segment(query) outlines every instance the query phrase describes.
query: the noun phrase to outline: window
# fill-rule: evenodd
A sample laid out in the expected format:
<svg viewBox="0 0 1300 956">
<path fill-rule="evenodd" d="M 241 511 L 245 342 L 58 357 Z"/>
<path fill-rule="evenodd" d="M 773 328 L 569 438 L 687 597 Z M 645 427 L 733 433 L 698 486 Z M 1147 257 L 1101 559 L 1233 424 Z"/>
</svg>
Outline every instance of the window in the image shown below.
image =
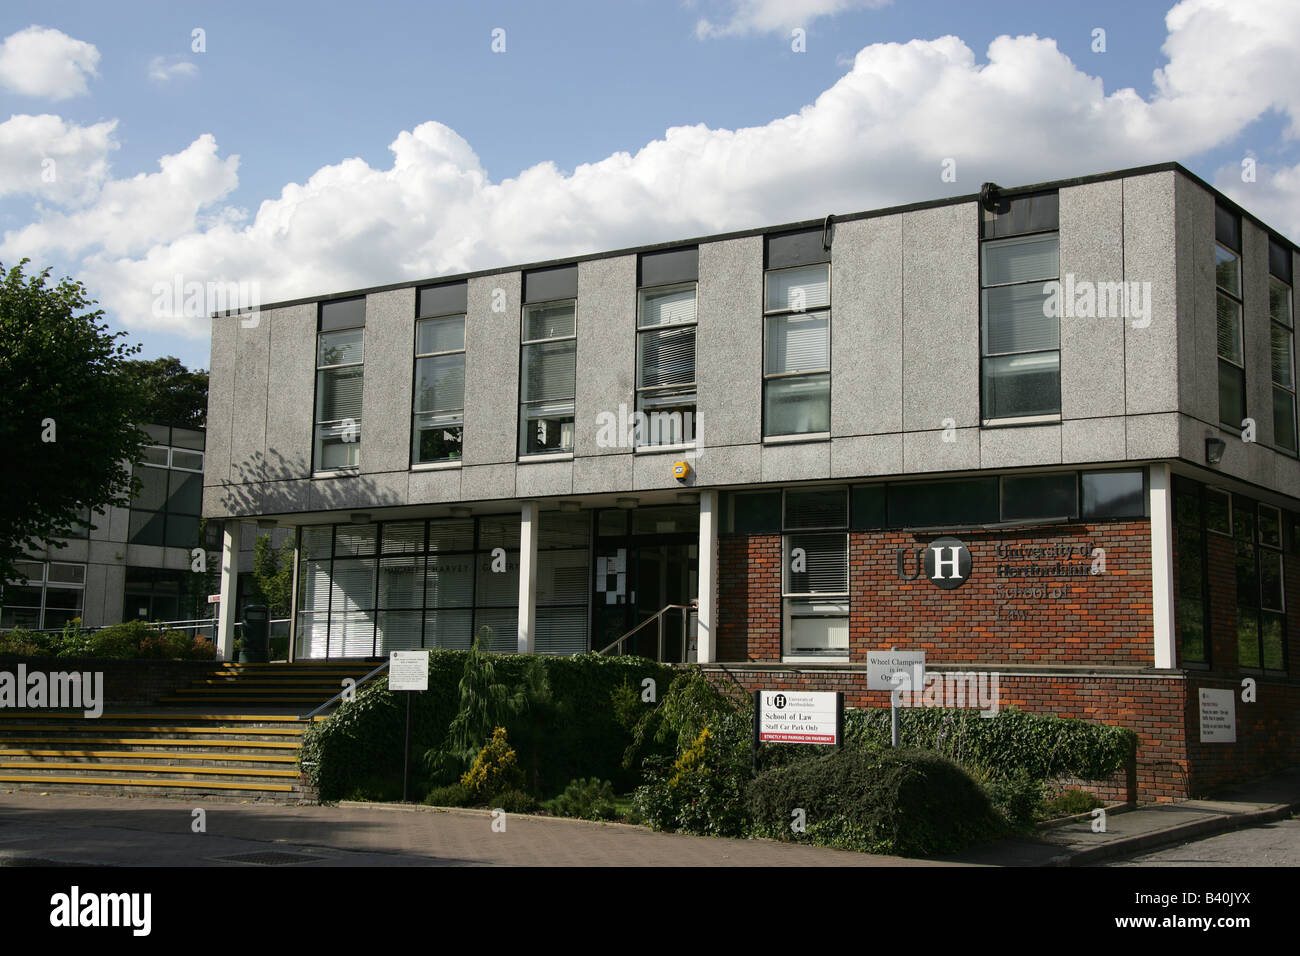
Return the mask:
<svg viewBox="0 0 1300 956">
<path fill-rule="evenodd" d="M 463 448 L 465 369 L 465 315 L 421 319 L 416 322 L 415 375 L 413 411 L 412 463 L 416 464 L 460 460 Z"/>
<path fill-rule="evenodd" d="M 825 263 L 770 271 L 765 276 L 764 437 L 830 432 L 830 265 Z"/>
<path fill-rule="evenodd" d="M 145 447 L 144 461 L 134 469 L 134 477 L 140 480 L 141 491 L 131 502 L 128 530 L 128 543 L 189 549 L 201 545 L 199 531 L 202 500 L 204 433 L 197 430 L 147 424 L 144 429 L 156 444 Z"/>
<path fill-rule="evenodd" d="M 1058 197 L 1055 193 L 1002 199 L 996 211 L 982 211 L 981 278 L 981 345 L 983 420 L 987 422 L 1060 415 L 1059 310 L 1051 307 L 1047 284 L 1060 281 Z"/>
<path fill-rule="evenodd" d="M 997 523 L 999 519 L 999 480 L 995 477 L 890 484 L 887 491 L 888 524 L 891 529 L 912 528 L 920 529 Z"/>
<path fill-rule="evenodd" d="M 848 511 L 848 488 L 817 488 L 785 492 L 782 583 L 786 656 L 847 659 L 849 650 Z"/>
<path fill-rule="evenodd" d="M 636 440 L 637 445 L 681 444 L 694 441 L 696 404 L 695 355 L 697 312 L 697 283 L 690 283 L 641 289 L 638 298 L 637 367 L 637 409 L 639 413 Z"/>
<path fill-rule="evenodd" d="M 13 563 L 19 577 L 6 583 L 0 596 L 0 628 L 57 629 L 82 616 L 86 566 L 79 564 L 18 560 Z"/>
<path fill-rule="evenodd" d="M 1001 521 L 1022 521 L 1063 519 L 1072 519 L 1078 516 L 1078 475 L 1074 472 L 1039 475 L 1006 476 L 1001 479 Z"/>
<path fill-rule="evenodd" d="M 1146 515 L 1145 469 L 1103 472 L 1083 472 L 1082 477 L 1082 515 L 1083 519 L 1138 518 Z"/>
<path fill-rule="evenodd" d="M 1277 671 L 1285 670 L 1285 637 L 1286 631 L 1283 587 L 1284 575 L 1281 528 L 1281 514 L 1277 508 L 1235 499 L 1233 528 L 1237 589 L 1237 616 L 1238 662 L 1241 667 Z"/>
<path fill-rule="evenodd" d="M 520 455 L 572 452 L 574 435 L 574 404 L 576 365 L 576 299 L 527 305 L 523 309 L 521 373 L 521 406 Z"/>
<path fill-rule="evenodd" d="M 1270 239 L 1269 252 L 1270 278 L 1270 343 L 1274 430 L 1274 444 L 1294 454 L 1300 449 L 1297 439 L 1297 417 L 1294 348 L 1294 329 L 1292 283 L 1292 258 L 1290 250 L 1274 239 Z"/>
<path fill-rule="evenodd" d="M 321 304 L 318 336 L 314 458 L 316 472 L 354 469 L 359 466 L 363 388 L 363 343 L 365 299 L 361 298 Z"/>
<path fill-rule="evenodd" d="M 1205 507 L 1207 531 L 1226 536 L 1232 536 L 1233 531 L 1232 512 L 1232 499 L 1229 493 L 1220 489 L 1207 487 Z"/>
<path fill-rule="evenodd" d="M 1210 649 L 1207 626 L 1209 601 L 1205 515 L 1203 487 L 1175 476 L 1173 499 L 1174 544 L 1176 560 L 1176 622 L 1179 647 L 1179 664 L 1208 664 Z"/>
<path fill-rule="evenodd" d="M 1246 415 L 1246 391 L 1244 367 L 1243 311 L 1240 254 L 1241 244 L 1240 217 L 1221 206 L 1216 206 L 1215 269 L 1217 292 L 1217 331 L 1219 403 L 1219 422 L 1233 430 L 1239 430 Z"/>
</svg>

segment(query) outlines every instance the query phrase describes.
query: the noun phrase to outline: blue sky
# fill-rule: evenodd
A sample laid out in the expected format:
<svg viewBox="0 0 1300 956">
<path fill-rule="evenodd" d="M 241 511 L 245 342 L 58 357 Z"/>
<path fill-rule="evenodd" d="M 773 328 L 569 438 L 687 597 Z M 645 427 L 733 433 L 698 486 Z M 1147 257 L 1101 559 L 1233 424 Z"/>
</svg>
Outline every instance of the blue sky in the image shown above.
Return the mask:
<svg viewBox="0 0 1300 956">
<path fill-rule="evenodd" d="M 0 14 L 0 156 L 0 263 L 24 257 L 85 280 L 114 323 L 143 345 L 143 357 L 174 353 L 193 368 L 208 366 L 208 322 L 159 299 L 158 282 L 254 282 L 262 302 L 975 191 L 985 178 L 1009 185 L 1177 159 L 1294 238 L 1300 235 L 1300 156 L 1291 127 L 1300 110 L 1300 21 L 1293 3 L 1096 3 L 1084 6 L 1022 2 L 861 2 L 854 0 L 574 3 L 69 3 L 8 0 Z M 1258 162 L 1255 182 L 1241 182 L 1240 163 L 1248 155 Z M 956 183 L 939 178 L 945 157 L 956 162 Z M 1093 51 L 1095 28 L 1105 29 L 1105 52 Z M 491 49 L 497 28 L 504 30 L 504 52 Z M 193 50 L 194 29 L 203 29 L 203 51 Z M 53 157 L 58 178 L 40 176 Z"/>
</svg>

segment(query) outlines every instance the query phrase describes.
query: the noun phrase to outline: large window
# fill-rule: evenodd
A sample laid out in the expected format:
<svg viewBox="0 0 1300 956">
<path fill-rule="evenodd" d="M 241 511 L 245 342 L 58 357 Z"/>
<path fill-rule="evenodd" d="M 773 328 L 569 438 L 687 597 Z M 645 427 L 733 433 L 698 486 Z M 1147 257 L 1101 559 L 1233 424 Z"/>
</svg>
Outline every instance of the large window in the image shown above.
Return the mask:
<svg viewBox="0 0 1300 956">
<path fill-rule="evenodd" d="M 412 462 L 416 464 L 460 460 L 463 447 L 465 368 L 465 315 L 420 319 L 416 324 L 416 347 L 413 419 Z"/>
<path fill-rule="evenodd" d="M 1208 664 L 1210 651 L 1207 628 L 1209 601 L 1204 495 L 1204 487 L 1175 476 L 1173 500 L 1174 544 L 1176 555 L 1176 622 L 1179 647 L 1179 664 Z"/>
<path fill-rule="evenodd" d="M 358 468 L 361 433 L 363 380 L 365 300 L 361 298 L 321 304 L 317 346 L 317 367 L 314 460 L 315 471 L 330 471 Z"/>
<path fill-rule="evenodd" d="M 830 263 L 817 264 L 767 271 L 765 275 L 764 384 L 764 437 L 772 437 L 830 432 Z"/>
<path fill-rule="evenodd" d="M 981 265 L 981 339 L 983 420 L 987 422 L 1056 416 L 1060 414 L 1060 371 L 1059 310 L 1052 308 L 1046 285 L 1060 279 L 1058 196 L 1054 193 L 1003 199 L 996 211 L 984 210 L 982 222 Z"/>
<path fill-rule="evenodd" d="M 140 482 L 140 493 L 132 500 L 128 528 L 128 543 L 191 549 L 200 545 L 199 530 L 202 500 L 204 433 L 197 430 L 146 424 L 143 428 L 155 444 L 145 446 L 143 463 L 135 468 L 134 475 Z"/>
<path fill-rule="evenodd" d="M 1222 206 L 1216 206 L 1215 237 L 1216 312 L 1216 330 L 1218 360 L 1219 422 L 1235 431 L 1240 429 L 1247 413 L 1244 363 L 1243 310 L 1240 253 L 1241 247 L 1240 217 Z"/>
<path fill-rule="evenodd" d="M 1237 590 L 1238 663 L 1244 668 L 1280 671 L 1286 668 L 1285 653 L 1284 561 L 1282 547 L 1281 514 L 1278 509 L 1237 498 L 1234 502 L 1233 529 Z"/>
<path fill-rule="evenodd" d="M 1274 239 L 1270 239 L 1269 252 L 1270 278 L 1270 333 L 1271 376 L 1273 391 L 1274 444 L 1294 454 L 1300 449 L 1297 439 L 1297 417 L 1294 348 L 1294 329 L 1292 283 L 1292 256 L 1290 250 Z"/>
<path fill-rule="evenodd" d="M 694 441 L 696 408 L 695 353 L 697 313 L 697 283 L 691 282 L 640 290 L 638 301 L 637 364 L 637 408 L 645 425 L 636 434 L 637 445 L 681 444 Z"/>
<path fill-rule="evenodd" d="M 782 590 L 784 618 L 784 654 L 788 657 L 847 659 L 849 654 L 848 488 L 786 490 L 784 502 Z"/>
<path fill-rule="evenodd" d="M 300 541 L 297 653 L 303 658 L 384 656 L 392 650 L 416 648 L 468 648 L 473 638 L 486 626 L 487 650 L 509 653 L 517 649 L 520 542 L 520 518 L 513 514 L 368 524 L 304 527 Z M 577 653 L 587 650 L 587 594 L 590 515 L 545 512 L 540 518 L 536 648 L 539 653 Z"/>
<path fill-rule="evenodd" d="M 61 628 L 74 618 L 81 618 L 83 609 L 86 566 L 82 564 L 17 560 L 14 564 L 18 577 L 6 583 L 0 596 L 0 629 L 20 627 L 30 629 Z"/>
<path fill-rule="evenodd" d="M 523 311 L 521 378 L 520 454 L 572 453 L 575 421 L 574 403 L 576 368 L 576 299 L 525 305 Z"/>
</svg>

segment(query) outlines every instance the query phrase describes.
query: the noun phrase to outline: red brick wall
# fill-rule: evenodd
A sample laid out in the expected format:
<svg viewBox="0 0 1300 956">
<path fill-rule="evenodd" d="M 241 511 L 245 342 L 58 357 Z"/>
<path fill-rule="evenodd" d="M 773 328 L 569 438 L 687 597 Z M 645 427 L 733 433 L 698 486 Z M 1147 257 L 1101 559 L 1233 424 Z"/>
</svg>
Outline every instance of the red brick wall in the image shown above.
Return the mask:
<svg viewBox="0 0 1300 956">
<path fill-rule="evenodd" d="M 779 660 L 781 655 L 781 540 L 779 535 L 726 535 L 719 538 L 718 577 L 718 643 L 715 655 L 719 660 L 732 661 L 759 660 Z"/>
<path fill-rule="evenodd" d="M 850 662 L 865 661 L 867 650 L 892 647 L 926 650 L 931 660 L 941 663 L 1011 663 L 1149 666 L 1153 665 L 1150 542 L 1148 522 L 1144 520 L 1025 529 L 999 533 L 971 532 L 960 536 L 972 552 L 972 577 L 959 588 L 944 591 L 922 576 L 909 582 L 898 577 L 898 548 L 907 549 L 909 574 L 914 566 L 914 550 L 930 540 L 899 532 L 853 532 L 850 536 Z M 719 642 L 717 656 L 720 661 L 779 661 L 781 656 L 781 537 L 774 535 L 722 535 L 719 546 Z M 998 563 L 1024 564 L 996 557 L 998 544 L 1018 547 L 1079 545 L 1106 550 L 1106 573 L 1078 578 L 1015 578 L 994 576 Z M 1062 589 L 1059 599 L 1001 599 L 997 589 L 1014 585 Z M 1072 557 L 1070 563 L 1088 565 L 1089 557 Z"/>
</svg>

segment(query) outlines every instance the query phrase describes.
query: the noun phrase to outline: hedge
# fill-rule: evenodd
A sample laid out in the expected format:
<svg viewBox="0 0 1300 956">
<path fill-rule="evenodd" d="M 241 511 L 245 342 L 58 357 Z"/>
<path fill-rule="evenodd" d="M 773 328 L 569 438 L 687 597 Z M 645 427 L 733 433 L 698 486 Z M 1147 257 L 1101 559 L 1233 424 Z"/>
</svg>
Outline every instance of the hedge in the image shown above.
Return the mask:
<svg viewBox="0 0 1300 956">
<path fill-rule="evenodd" d="M 44 632 L 16 629 L 0 633 L 0 654 L 11 654 L 26 657 L 71 657 L 92 659 L 215 660 L 215 648 L 211 642 L 183 631 L 162 629 L 140 620 L 133 620 L 90 631 L 80 630 L 79 619 L 68 624 L 62 631 Z"/>
<path fill-rule="evenodd" d="M 856 745 L 760 773 L 751 788 L 750 805 L 754 835 L 876 853 L 922 857 L 955 852 L 1000 835 L 1006 829 L 982 788 L 954 763 L 936 754 L 912 749 L 895 750 L 873 745 Z"/>
<path fill-rule="evenodd" d="M 979 711 L 966 709 L 904 708 L 899 710 L 900 745 L 939 753 L 965 766 L 982 768 L 994 780 L 1026 775 L 1043 781 L 1068 776 L 1088 780 L 1102 780 L 1123 768 L 1136 747 L 1137 735 L 1130 729 L 1051 715 L 1030 714 L 1016 709 L 1003 709 L 992 717 L 983 717 Z M 890 742 L 890 710 L 881 708 L 845 711 L 845 741 L 884 745 Z"/>
<path fill-rule="evenodd" d="M 429 689 L 424 692 L 389 692 L 386 678 L 375 679 L 324 721 L 315 724 L 306 731 L 301 756 L 302 766 L 322 801 L 328 802 L 355 796 L 385 800 L 400 796 L 407 693 L 411 693 L 411 795 L 418 798 L 434 783 L 426 776 L 423 754 L 441 745 L 459 704 L 458 688 L 468 652 L 441 650 L 430 652 Z M 543 718 L 527 714 L 505 721 L 511 744 L 519 742 L 519 763 L 541 794 L 559 794 L 572 779 L 591 776 L 611 781 L 620 792 L 631 790 L 639 780 L 636 772 L 622 767 L 622 759 L 631 737 L 610 697 L 626 685 L 639 697 L 643 678 L 654 678 L 658 694 L 664 693 L 672 680 L 672 668 L 647 659 L 586 654 L 571 657 L 537 656 L 545 668 L 557 708 Z M 492 657 L 498 680 L 511 687 L 519 685 L 533 656 L 512 654 Z"/>
</svg>

